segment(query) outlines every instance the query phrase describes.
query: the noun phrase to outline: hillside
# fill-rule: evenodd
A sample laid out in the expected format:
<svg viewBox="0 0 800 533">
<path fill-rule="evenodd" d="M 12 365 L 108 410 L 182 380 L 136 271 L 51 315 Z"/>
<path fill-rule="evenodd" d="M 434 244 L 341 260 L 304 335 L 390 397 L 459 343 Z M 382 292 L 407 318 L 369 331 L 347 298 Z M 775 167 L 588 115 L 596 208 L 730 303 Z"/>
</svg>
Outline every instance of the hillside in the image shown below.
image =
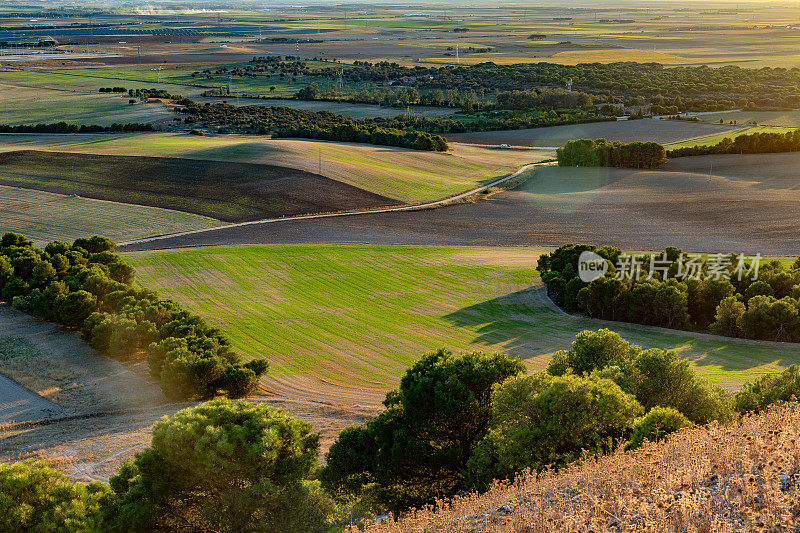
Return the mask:
<svg viewBox="0 0 800 533">
<path fill-rule="evenodd" d="M 272 165 L 224 162 L 164 157 L 111 156 L 28 150 L 0 154 L 0 184 L 57 193 L 78 195 L 98 199 L 179 210 L 233 222 L 292 215 L 395 205 L 398 201 L 307 171 Z"/>
<path fill-rule="evenodd" d="M 623 531 L 677 531 L 681 532 L 774 531 L 792 530 L 799 514 L 797 482 L 800 470 L 800 455 L 796 444 L 800 434 L 800 412 L 794 404 L 773 407 L 762 414 L 745 416 L 740 423 L 727 426 L 712 425 L 681 430 L 660 444 L 649 443 L 632 452 L 622 452 L 587 460 L 584 464 L 571 466 L 558 473 L 547 472 L 539 475 L 523 475 L 512 485 L 497 484 L 484 494 L 458 498 L 435 511 L 428 509 L 411 513 L 398 522 L 384 521 L 370 525 L 366 530 L 381 533 L 415 531 L 523 531 L 527 532 L 576 531 L 616 532 Z"/>
</svg>

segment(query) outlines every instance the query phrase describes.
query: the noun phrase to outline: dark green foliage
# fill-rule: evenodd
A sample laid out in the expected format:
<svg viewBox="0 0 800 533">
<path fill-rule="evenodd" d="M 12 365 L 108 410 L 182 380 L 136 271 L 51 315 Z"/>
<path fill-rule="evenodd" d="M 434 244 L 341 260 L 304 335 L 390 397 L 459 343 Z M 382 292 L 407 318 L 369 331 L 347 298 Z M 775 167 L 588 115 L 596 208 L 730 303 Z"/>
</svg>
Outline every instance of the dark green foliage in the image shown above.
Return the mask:
<svg viewBox="0 0 800 533">
<path fill-rule="evenodd" d="M 579 140 L 568 141 L 564 147 L 557 150 L 558 166 L 618 167 L 633 168 L 656 168 L 667 162 L 666 153 L 662 145 L 652 142 L 640 142 L 624 143 L 617 141 L 607 141 L 603 139 L 592 140 L 583 139 Z"/>
<path fill-rule="evenodd" d="M 548 372 L 553 375 L 575 374 L 584 376 L 590 374 L 597 379 L 611 379 L 627 393 L 633 394 L 647 410 L 657 406 L 676 408 L 695 423 L 706 423 L 712 420 L 728 421 L 731 417 L 731 408 L 727 395 L 722 389 L 713 386 L 695 372 L 688 361 L 681 358 L 676 352 L 657 349 L 644 350 L 638 346 L 630 344 L 613 331 L 604 329 L 597 331 L 584 331 L 578 334 L 571 350 L 558 352 L 549 365 Z"/>
<path fill-rule="evenodd" d="M 154 425 L 152 446 L 124 464 L 119 473 L 110 480 L 115 497 L 104 513 L 111 531 L 142 532 L 167 530 L 284 532 L 289 531 L 325 532 L 329 529 L 325 520 L 330 504 L 321 493 L 317 482 L 309 480 L 316 467 L 320 438 L 312 432 L 310 423 L 287 417 L 283 412 L 267 406 L 226 400 L 216 400 L 177 413 L 170 419 L 163 419 Z"/>
<path fill-rule="evenodd" d="M 407 371 L 398 390 L 388 394 L 384 403 L 386 411 L 370 421 L 364 430 L 353 429 L 347 432 L 331 449 L 321 478 L 331 492 L 341 498 L 375 498 L 394 510 L 422 503 L 436 497 L 450 496 L 465 486 L 466 463 L 488 428 L 490 413 L 490 395 L 492 386 L 522 371 L 522 364 L 504 355 L 492 355 L 479 353 L 456 355 L 443 349 L 424 357 Z"/>
<path fill-rule="evenodd" d="M 65 122 L 59 122 L 58 123 L 27 125 L 16 125 L 0 124 L 0 133 L 56 133 L 60 134 L 73 133 L 113 133 L 143 131 L 153 131 L 153 126 L 149 123 L 115 123 L 110 126 L 92 125 L 80 124 L 69 124 Z"/>
<path fill-rule="evenodd" d="M 735 408 L 737 412 L 743 413 L 765 409 L 768 405 L 781 401 L 787 401 L 800 399 L 800 367 L 792 365 L 782 372 L 764 376 L 748 383 L 734 396 Z"/>
<path fill-rule="evenodd" d="M 389 120 L 367 119 L 355 120 L 325 111 L 315 112 L 284 107 L 248 106 L 237 107 L 225 104 L 203 105 L 192 104 L 180 111 L 190 116 L 186 119 L 212 127 L 230 127 L 242 132 L 261 134 L 269 133 L 285 137 L 301 137 L 348 142 L 357 142 L 433 151 L 446 151 L 448 147 L 445 139 L 439 135 L 415 130 L 403 124 L 395 124 Z"/>
<path fill-rule="evenodd" d="M 561 466 L 580 458 L 584 451 L 594 455 L 612 450 L 618 440 L 628 435 L 636 418 L 643 410 L 634 397 L 622 391 L 618 385 L 607 379 L 587 379 L 572 375 L 553 377 L 545 373 L 512 378 L 504 382 L 494 393 L 492 399 L 492 423 L 487 435 L 469 464 L 469 476 L 474 488 L 485 490 L 491 480 L 512 477 L 514 473 L 527 469 L 539 470 L 552 466 Z"/>
<path fill-rule="evenodd" d="M 551 299 L 568 312 L 580 312 L 593 317 L 678 329 L 708 331 L 724 335 L 783 342 L 800 342 L 800 270 L 794 266 L 788 269 L 779 261 L 761 261 L 758 269 L 753 268 L 752 261 L 735 255 L 703 257 L 684 253 L 679 248 L 669 247 L 661 253 L 629 256 L 628 265 L 632 261 L 640 265 L 638 277 L 617 270 L 616 260 L 621 256 L 618 249 L 568 244 L 540 257 L 538 267 Z M 579 255 L 584 251 L 594 251 L 610 264 L 605 275 L 587 284 L 580 279 L 578 271 Z"/>
<path fill-rule="evenodd" d="M 232 397 L 243 397 L 253 392 L 268 368 L 266 360 L 258 359 L 244 363 L 221 332 L 207 325 L 203 319 L 182 309 L 175 302 L 161 300 L 151 291 L 131 287 L 135 277 L 135 270 L 114 253 L 115 245 L 111 240 L 100 236 L 77 240 L 72 244 L 54 241 L 43 250 L 37 249 L 21 235 L 9 233 L 2 237 L 3 245 L 0 249 L 0 297 L 18 309 L 81 331 L 88 343 L 98 351 L 116 358 L 124 359 L 146 354 L 153 377 L 159 378 L 161 386 L 167 396 L 176 400 L 210 398 L 221 392 Z"/>
<path fill-rule="evenodd" d="M 84 484 L 72 482 L 67 475 L 52 469 L 44 462 L 29 461 L 24 463 L 0 464 L 0 530 L 7 532 L 33 532 L 86 533 L 103 531 L 99 513 L 101 505 L 110 492 L 107 486 L 101 483 Z"/>
<path fill-rule="evenodd" d="M 685 147 L 667 151 L 668 157 L 677 157 L 716 154 L 742 154 L 765 153 L 795 152 L 800 150 L 800 130 L 794 130 L 786 133 L 758 132 L 751 134 L 744 134 L 731 138 L 727 137 L 715 145 L 705 146 Z"/>
<path fill-rule="evenodd" d="M 644 416 L 636 420 L 631 436 L 628 442 L 625 446 L 626 450 L 635 449 L 641 446 L 645 440 L 652 442 L 657 442 L 663 440 L 670 434 L 683 428 L 693 425 L 685 416 L 675 409 L 667 407 L 654 407 Z"/>
<path fill-rule="evenodd" d="M 723 422 L 729 421 L 732 415 L 730 402 L 727 393 L 722 389 L 712 385 L 693 370 L 689 361 L 680 357 L 676 352 L 657 349 L 641 351 L 625 372 L 632 389 L 631 391 L 645 408 L 650 409 L 658 406 L 675 408 L 694 423 L 703 424 L 716 420 Z"/>
</svg>

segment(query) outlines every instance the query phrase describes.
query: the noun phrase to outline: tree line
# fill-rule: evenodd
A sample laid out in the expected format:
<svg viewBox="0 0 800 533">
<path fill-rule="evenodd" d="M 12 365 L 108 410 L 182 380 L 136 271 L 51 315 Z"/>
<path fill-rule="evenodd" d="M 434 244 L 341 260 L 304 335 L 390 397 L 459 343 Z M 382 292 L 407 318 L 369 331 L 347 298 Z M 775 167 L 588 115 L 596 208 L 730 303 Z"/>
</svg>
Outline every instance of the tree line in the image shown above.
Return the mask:
<svg viewBox="0 0 800 533">
<path fill-rule="evenodd" d="M 605 167 L 643 168 L 656 168 L 667 162 L 665 149 L 662 145 L 652 142 L 642 142 L 624 143 L 617 141 L 608 141 L 602 138 L 594 140 L 584 139 L 568 141 L 564 147 L 557 149 L 557 157 L 559 166 L 582 166 Z"/>
<path fill-rule="evenodd" d="M 608 64 L 586 63 L 575 65 L 562 65 L 544 62 L 524 64 L 500 65 L 489 62 L 471 65 L 432 67 L 405 67 L 393 62 L 384 61 L 379 63 L 360 62 L 353 68 L 344 68 L 342 78 L 353 83 L 386 83 L 405 77 L 417 77 L 416 87 L 421 93 L 429 89 L 483 92 L 487 94 L 505 91 L 522 91 L 537 87 L 563 87 L 571 79 L 573 88 L 590 94 L 595 100 L 620 102 L 629 105 L 644 105 L 675 106 L 682 111 L 702 111 L 753 107 L 794 108 L 800 106 L 800 69 L 768 68 L 751 69 L 734 66 L 711 67 L 705 66 L 666 67 L 658 63 L 617 62 Z M 309 71 L 308 75 L 332 79 L 338 79 L 341 66 Z"/>
<path fill-rule="evenodd" d="M 232 348 L 226 335 L 218 329 L 210 326 L 200 317 L 182 308 L 173 301 L 160 299 L 156 293 L 147 289 L 134 287 L 135 269 L 114 252 L 115 244 L 105 237 L 81 238 L 72 243 L 54 241 L 41 249 L 20 234 L 6 233 L 0 241 L 0 298 L 17 309 L 79 331 L 90 346 L 102 353 L 118 359 L 146 358 L 152 376 L 157 379 L 166 397 L 182 400 L 211 398 L 221 393 L 233 397 L 242 397 L 252 392 L 269 367 L 265 359 L 257 359 L 247 362 Z"/>
<path fill-rule="evenodd" d="M 733 395 L 699 376 L 677 352 L 635 346 L 608 329 L 580 332 L 569 350 L 558 351 L 545 371 L 528 373 L 520 361 L 503 354 L 435 352 L 425 355 L 406 372 L 397 389 L 386 394 L 384 411 L 364 424 L 344 429 L 326 455 L 326 467 L 318 467 L 319 437 L 308 423 L 263 404 L 216 399 L 163 418 L 154 425 L 151 446 L 125 461 L 107 486 L 101 483 L 79 484 L 39 461 L 0 465 L 0 530 L 59 531 L 68 523 L 74 531 L 146 532 L 191 529 L 195 531 L 303 531 L 324 533 L 388 510 L 403 514 L 412 506 L 432 504 L 466 489 L 484 491 L 496 480 L 513 480 L 519 471 L 557 469 L 588 456 L 612 452 L 618 445 L 633 450 L 647 441 L 658 441 L 693 424 L 735 423 L 739 415 L 800 397 L 800 368 L 793 366 L 750 382 Z"/>
<path fill-rule="evenodd" d="M 393 146 L 419 150 L 444 152 L 449 148 L 446 140 L 439 135 L 431 134 L 426 132 L 402 130 L 394 128 L 383 128 L 373 125 L 360 125 L 351 123 L 330 126 L 325 128 L 314 125 L 307 125 L 291 128 L 282 129 L 276 133 L 276 137 L 294 137 L 329 140 L 333 141 L 365 143 L 384 146 Z"/>
<path fill-rule="evenodd" d="M 220 131 L 233 130 L 248 133 L 300 137 L 348 142 L 362 142 L 390 146 L 401 146 L 415 149 L 433 151 L 444 151 L 448 149 L 447 140 L 436 134 L 419 131 L 401 120 L 361 119 L 356 120 L 326 111 L 315 112 L 285 107 L 247 106 L 238 107 L 225 104 L 211 104 L 199 105 L 192 102 L 176 111 L 185 115 L 184 122 L 188 124 L 200 124 L 210 127 L 215 127 Z"/>
<path fill-rule="evenodd" d="M 153 131 L 153 126 L 149 123 L 114 123 L 110 126 L 69 124 L 65 122 L 59 122 L 58 123 L 27 125 L 16 125 L 0 124 L 0 133 L 56 133 L 60 134 L 67 133 L 114 133 L 144 131 Z"/>
<path fill-rule="evenodd" d="M 800 130 L 793 130 L 785 133 L 773 132 L 758 132 L 750 134 L 742 134 L 732 138 L 726 137 L 716 144 L 708 146 L 701 145 L 690 147 L 684 147 L 667 151 L 668 157 L 678 157 L 717 154 L 744 154 L 767 153 L 794 152 L 800 151 Z"/>
<path fill-rule="evenodd" d="M 618 248 L 568 244 L 540 258 L 538 266 L 550 297 L 566 311 L 603 319 L 762 340 L 789 342 L 800 342 L 800 259 L 789 268 L 777 260 L 759 262 L 732 254 L 727 256 L 689 257 L 678 248 L 670 247 L 661 253 L 628 256 L 627 263 L 641 265 L 641 277 L 618 275 L 622 253 Z M 609 268 L 605 275 L 588 283 L 581 280 L 578 270 L 579 255 L 586 250 L 602 256 Z"/>
</svg>

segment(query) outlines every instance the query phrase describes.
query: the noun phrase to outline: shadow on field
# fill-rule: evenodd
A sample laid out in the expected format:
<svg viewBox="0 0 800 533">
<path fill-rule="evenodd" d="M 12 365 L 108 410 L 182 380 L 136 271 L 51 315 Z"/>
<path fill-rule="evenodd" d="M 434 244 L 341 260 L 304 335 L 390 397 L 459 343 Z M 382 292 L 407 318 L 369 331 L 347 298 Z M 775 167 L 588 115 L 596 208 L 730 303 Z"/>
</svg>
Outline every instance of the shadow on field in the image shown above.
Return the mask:
<svg viewBox="0 0 800 533">
<path fill-rule="evenodd" d="M 473 329 L 478 333 L 471 343 L 475 345 L 493 346 L 493 351 L 500 351 L 498 345 L 502 345 L 502 351 L 524 359 L 548 354 L 560 349 L 568 348 L 574 337 L 575 331 L 573 321 L 560 316 L 542 299 L 543 289 L 536 287 L 532 287 L 457 310 L 444 317 L 455 326 Z"/>
</svg>

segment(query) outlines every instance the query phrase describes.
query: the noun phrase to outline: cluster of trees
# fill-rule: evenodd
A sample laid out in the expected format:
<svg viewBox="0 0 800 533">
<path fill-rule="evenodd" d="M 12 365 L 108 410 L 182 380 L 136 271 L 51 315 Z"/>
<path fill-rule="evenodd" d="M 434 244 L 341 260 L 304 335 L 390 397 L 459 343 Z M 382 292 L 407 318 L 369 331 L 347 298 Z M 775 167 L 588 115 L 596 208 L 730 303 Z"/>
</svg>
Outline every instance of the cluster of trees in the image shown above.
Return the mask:
<svg viewBox="0 0 800 533">
<path fill-rule="evenodd" d="M 22 235 L 7 232 L 0 241 L 0 299 L 20 310 L 80 331 L 89 344 L 100 352 L 116 358 L 123 359 L 145 355 L 152 375 L 160 380 L 161 388 L 168 397 L 176 399 L 210 398 L 222 392 L 232 397 L 242 397 L 253 391 L 268 366 L 265 359 L 257 359 L 244 363 L 240 355 L 233 350 L 228 339 L 221 331 L 206 324 L 202 318 L 183 309 L 175 302 L 161 299 L 152 291 L 134 287 L 135 270 L 114 252 L 115 244 L 105 237 L 95 236 L 90 239 L 77 239 L 74 243 L 52 242 L 41 250 Z"/>
<path fill-rule="evenodd" d="M 403 130 L 392 128 L 383 128 L 373 125 L 362 125 L 350 123 L 321 128 L 315 125 L 309 125 L 285 129 L 278 132 L 275 136 L 290 137 L 296 137 L 347 142 L 367 143 L 384 146 L 392 146 L 429 151 L 447 151 L 449 147 L 446 140 L 442 136 L 425 132 Z"/>
<path fill-rule="evenodd" d="M 256 531 L 271 533 L 294 531 L 325 533 L 331 530 L 328 517 L 333 511 L 333 503 L 321 490 L 318 481 L 313 480 L 319 451 L 319 436 L 311 432 L 311 424 L 292 418 L 271 407 L 222 399 L 213 401 L 179 412 L 170 419 L 165 418 L 155 423 L 151 447 L 123 464 L 108 486 L 102 483 L 80 484 L 40 462 L 0 464 L 0 531 L 146 532 L 157 531 L 206 531 L 227 532 Z"/>
<path fill-rule="evenodd" d="M 476 353 L 456 355 L 443 350 L 427 355 L 408 370 L 398 389 L 386 394 L 385 411 L 365 424 L 345 429 L 326 455 L 326 466 L 318 473 L 324 489 L 338 501 L 362 511 L 405 510 L 408 506 L 430 504 L 464 490 L 486 490 L 494 480 L 510 479 L 523 470 L 557 468 L 580 459 L 585 453 L 598 454 L 613 450 L 620 442 L 628 449 L 639 447 L 645 440 L 656 441 L 684 427 L 712 422 L 729 423 L 739 414 L 800 395 L 800 373 L 796 368 L 756 381 L 734 396 L 698 375 L 676 352 L 634 346 L 610 330 L 580 332 L 570 350 L 557 352 L 546 371 L 528 374 L 518 362 L 505 356 Z"/>
<path fill-rule="evenodd" d="M 223 104 L 206 104 L 201 106 L 192 102 L 177 112 L 187 115 L 183 121 L 190 124 L 195 122 L 209 126 L 214 126 L 225 131 L 230 128 L 249 133 L 264 134 L 270 133 L 275 135 L 354 142 L 362 142 L 390 146 L 399 146 L 421 150 L 444 151 L 448 149 L 446 140 L 438 135 L 417 130 L 402 119 L 393 119 L 385 120 L 377 118 L 356 120 L 326 111 L 315 112 L 285 107 L 245 106 L 240 107 Z"/>
<path fill-rule="evenodd" d="M 356 83 L 372 82 L 383 84 L 408 76 L 418 77 L 417 86 L 421 93 L 428 89 L 470 91 L 492 93 L 529 90 L 533 87 L 563 87 L 571 79 L 573 88 L 591 94 L 596 100 L 607 101 L 613 100 L 630 105 L 654 104 L 661 106 L 675 106 L 682 111 L 706 111 L 710 110 L 757 107 L 794 108 L 800 106 L 800 69 L 767 68 L 749 69 L 733 66 L 713 68 L 706 66 L 666 67 L 657 63 L 618 62 L 609 64 L 589 63 L 574 65 L 562 65 L 547 63 L 500 65 L 489 62 L 472 65 L 434 67 L 405 67 L 396 63 L 383 61 L 378 63 L 361 62 L 354 68 L 344 69 L 343 78 Z M 336 79 L 340 73 L 338 67 L 311 71 L 309 75 Z"/>
<path fill-rule="evenodd" d="M 623 445 L 630 450 L 695 424 L 730 423 L 740 414 L 800 397 L 800 368 L 796 367 L 752 381 L 734 396 L 704 380 L 675 352 L 634 346 L 609 329 L 579 333 L 569 350 L 557 352 L 546 371 L 528 374 L 520 361 L 501 354 L 454 354 L 443 349 L 427 355 L 409 369 L 397 389 L 386 395 L 386 410 L 365 424 L 345 429 L 326 455 L 326 467 L 318 468 L 319 436 L 311 432 L 311 425 L 265 405 L 218 399 L 179 412 L 154 424 L 152 446 L 125 462 L 109 484 L 77 484 L 40 462 L 0 465 L 0 530 L 141 532 L 183 530 L 204 531 L 325 532 L 368 514 L 388 510 L 400 511 L 469 489 L 483 491 L 495 480 L 513 479 L 519 471 L 559 468 L 588 454 L 603 454 Z"/>
<path fill-rule="evenodd" d="M 102 87 L 98 89 L 100 93 L 125 93 L 126 89 L 123 87 Z"/>
<path fill-rule="evenodd" d="M 140 88 L 138 89 L 129 89 L 128 93 L 130 97 L 141 98 L 156 98 L 168 100 L 181 100 L 183 96 L 176 94 L 172 94 L 165 90 L 154 88 Z"/>
<path fill-rule="evenodd" d="M 153 124 L 145 123 L 114 123 L 110 126 L 69 124 L 65 122 L 57 122 L 59 123 L 28 125 L 14 125 L 0 124 L 0 133 L 108 133 L 112 133 L 142 131 L 153 131 Z"/>
<path fill-rule="evenodd" d="M 722 335 L 762 340 L 795 342 L 800 341 L 800 260 L 788 269 L 781 261 L 763 261 L 755 268 L 754 261 L 734 255 L 702 258 L 690 257 L 677 248 L 669 247 L 660 254 L 632 256 L 631 262 L 640 265 L 642 276 L 619 276 L 617 271 L 621 251 L 617 248 L 567 244 L 540 258 L 538 265 L 549 294 L 555 303 L 569 312 L 579 312 L 592 317 L 678 329 L 711 332 Z M 579 255 L 585 251 L 595 252 L 608 262 L 608 270 L 604 276 L 587 283 L 581 279 L 578 270 Z M 655 269 L 653 259 L 658 262 Z"/>
<path fill-rule="evenodd" d="M 546 88 L 499 92 L 496 96 L 496 107 L 502 109 L 529 109 L 534 108 L 557 109 L 591 109 L 593 105 L 593 96 L 585 92 L 568 90 L 559 88 Z"/>
<path fill-rule="evenodd" d="M 584 166 L 607 167 L 642 168 L 656 168 L 667 162 L 665 149 L 662 145 L 652 142 L 642 142 L 624 143 L 617 141 L 610 142 L 604 139 L 591 140 L 587 139 L 567 141 L 565 147 L 557 149 L 558 166 Z"/>
<path fill-rule="evenodd" d="M 751 134 L 742 134 L 732 139 L 727 137 L 715 145 L 686 147 L 671 150 L 666 153 L 670 157 L 677 157 L 716 154 L 744 154 L 767 153 L 794 152 L 800 151 L 800 130 L 793 130 L 785 133 L 771 132 L 758 132 Z"/>
</svg>

